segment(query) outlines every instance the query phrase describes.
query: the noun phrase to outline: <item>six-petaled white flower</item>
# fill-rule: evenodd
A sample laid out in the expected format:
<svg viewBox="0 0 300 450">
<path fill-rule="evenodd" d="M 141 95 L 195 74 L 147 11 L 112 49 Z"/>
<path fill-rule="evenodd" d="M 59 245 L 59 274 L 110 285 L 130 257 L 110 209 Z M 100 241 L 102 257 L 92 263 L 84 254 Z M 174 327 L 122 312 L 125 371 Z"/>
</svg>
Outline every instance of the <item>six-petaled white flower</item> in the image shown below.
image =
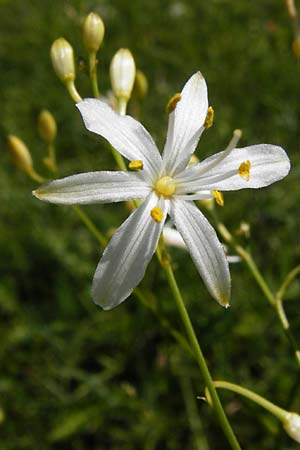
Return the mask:
<svg viewBox="0 0 300 450">
<path fill-rule="evenodd" d="M 223 191 L 264 187 L 286 176 L 290 168 L 290 162 L 284 150 L 277 146 L 264 144 L 225 150 L 188 168 L 188 163 L 207 124 L 208 103 L 206 83 L 201 73 L 197 72 L 186 83 L 181 93 L 176 95 L 171 105 L 166 143 L 161 156 L 150 135 L 140 123 L 131 117 L 118 115 L 104 102 L 94 99 L 86 99 L 77 104 L 87 129 L 102 136 L 127 159 L 131 162 L 131 168 L 142 169 L 136 172 L 114 171 L 101 171 L 78 174 L 47 183 L 34 192 L 35 196 L 44 201 L 68 205 L 116 202 L 143 198 L 142 203 L 117 230 L 105 250 L 94 275 L 92 293 L 94 301 L 105 309 L 110 309 L 124 301 L 144 276 L 147 266 L 156 248 L 168 213 L 185 242 L 197 268 L 212 296 L 222 305 L 228 306 L 230 294 L 230 275 L 225 254 L 214 230 L 192 200 L 211 198 Z"/>
</svg>

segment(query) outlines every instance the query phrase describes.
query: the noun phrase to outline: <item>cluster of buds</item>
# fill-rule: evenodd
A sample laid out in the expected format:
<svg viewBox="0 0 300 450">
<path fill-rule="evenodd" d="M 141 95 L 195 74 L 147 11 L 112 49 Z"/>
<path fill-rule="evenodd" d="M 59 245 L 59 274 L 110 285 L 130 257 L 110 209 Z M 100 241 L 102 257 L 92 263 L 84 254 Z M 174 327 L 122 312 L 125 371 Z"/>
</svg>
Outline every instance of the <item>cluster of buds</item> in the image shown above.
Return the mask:
<svg viewBox="0 0 300 450">
<path fill-rule="evenodd" d="M 132 94 L 134 85 L 138 99 L 142 100 L 148 92 L 148 84 L 145 75 L 140 71 L 136 71 L 135 61 L 129 49 L 120 48 L 116 53 L 112 59 L 110 67 L 110 77 L 113 93 L 117 103 L 117 109 L 120 114 L 125 114 L 128 102 Z M 73 48 L 67 40 L 63 38 L 59 38 L 53 42 L 50 53 L 53 67 L 57 76 L 65 85 L 74 101 L 78 102 L 82 99 L 75 86 L 75 78 L 76 78 Z M 103 42 L 105 31 L 105 27 L 102 18 L 97 14 L 92 12 L 83 20 L 83 42 L 89 56 L 89 73 L 92 84 L 94 94 L 96 98 L 100 98 L 97 79 L 97 54 Z"/>
<path fill-rule="evenodd" d="M 122 48 L 115 53 L 112 59 L 110 66 L 110 78 L 114 97 L 111 101 L 120 114 L 125 114 L 128 102 L 131 97 L 134 88 L 137 100 L 141 100 L 147 95 L 148 89 L 148 83 L 144 74 L 140 71 L 136 71 L 135 61 L 130 50 Z M 75 85 L 76 75 L 74 52 L 70 43 L 65 38 L 61 37 L 53 42 L 50 51 L 50 55 L 53 67 L 57 76 L 66 87 L 70 95 L 75 102 L 81 101 L 81 97 L 79 94 Z M 97 14 L 92 12 L 85 17 L 83 24 L 83 42 L 89 56 L 89 62 L 90 76 L 95 97 L 99 97 L 96 68 L 98 63 L 97 54 L 103 42 L 105 31 L 105 27 L 102 18 Z M 57 170 L 54 143 L 57 133 L 57 129 L 56 122 L 52 114 L 48 110 L 43 110 L 38 117 L 38 131 L 41 138 L 46 144 L 48 148 L 48 155 L 43 158 L 43 164 L 54 174 Z M 9 135 L 7 139 L 7 144 L 13 163 L 21 170 L 36 181 L 43 182 L 45 179 L 36 172 L 30 152 L 25 143 L 18 137 L 14 135 Z"/>
</svg>

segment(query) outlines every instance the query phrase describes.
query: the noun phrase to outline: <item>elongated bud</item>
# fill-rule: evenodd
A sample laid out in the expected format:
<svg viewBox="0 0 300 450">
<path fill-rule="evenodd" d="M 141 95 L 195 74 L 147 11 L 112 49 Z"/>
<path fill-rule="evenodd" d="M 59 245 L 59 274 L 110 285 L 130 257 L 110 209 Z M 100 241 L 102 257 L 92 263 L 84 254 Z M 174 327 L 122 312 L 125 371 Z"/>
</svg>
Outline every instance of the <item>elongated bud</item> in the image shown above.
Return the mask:
<svg viewBox="0 0 300 450">
<path fill-rule="evenodd" d="M 57 129 L 56 122 L 53 115 L 48 111 L 46 110 L 42 110 L 38 117 L 38 130 L 41 137 L 47 144 L 51 144 L 55 140 L 57 133 Z"/>
<path fill-rule="evenodd" d="M 141 70 L 137 70 L 136 73 L 135 83 L 134 86 L 134 90 L 138 98 L 141 100 L 145 98 L 148 92 L 148 83 L 147 79 L 145 75 Z"/>
<path fill-rule="evenodd" d="M 21 139 L 14 135 L 8 135 L 7 140 L 8 149 L 10 153 L 13 162 L 18 168 L 27 173 L 31 171 L 33 167 L 33 162 L 29 151 L 26 145 Z"/>
<path fill-rule="evenodd" d="M 136 70 L 134 61 L 133 57 L 131 53 L 128 49 L 120 49 L 114 56 L 111 62 L 110 69 L 110 74 L 111 82 L 114 94 L 117 99 L 124 99 L 128 101 L 131 95 L 132 90 L 135 79 Z"/>
<path fill-rule="evenodd" d="M 296 413 L 287 413 L 285 420 L 283 422 L 283 426 L 288 435 L 297 442 L 300 443 L 300 415 Z"/>
<path fill-rule="evenodd" d="M 59 38 L 53 42 L 50 52 L 53 67 L 57 75 L 63 83 L 66 83 L 75 80 L 75 70 L 73 49 L 71 45 L 63 38 Z"/>
<path fill-rule="evenodd" d="M 100 16 L 92 12 L 85 18 L 83 26 L 83 38 L 84 44 L 86 48 L 89 53 L 96 53 L 99 49 L 103 41 L 105 31 L 105 27 L 103 22 Z"/>
</svg>

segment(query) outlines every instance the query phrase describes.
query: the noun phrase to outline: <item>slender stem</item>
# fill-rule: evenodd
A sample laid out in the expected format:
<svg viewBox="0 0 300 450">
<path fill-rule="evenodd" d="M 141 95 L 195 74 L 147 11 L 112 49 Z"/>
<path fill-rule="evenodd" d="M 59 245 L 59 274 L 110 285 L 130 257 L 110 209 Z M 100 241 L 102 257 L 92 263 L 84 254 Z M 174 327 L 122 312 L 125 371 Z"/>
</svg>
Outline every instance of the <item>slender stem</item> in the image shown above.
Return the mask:
<svg viewBox="0 0 300 450">
<path fill-rule="evenodd" d="M 26 172 L 29 177 L 35 181 L 39 183 L 43 183 L 47 180 L 36 172 L 36 171 L 33 167 L 29 169 L 28 168 Z"/>
<path fill-rule="evenodd" d="M 275 305 L 276 311 L 280 321 L 294 351 L 297 362 L 300 368 L 300 352 L 299 347 L 291 331 L 289 321 L 284 309 L 283 304 L 283 298 L 286 291 L 289 285 L 300 273 L 300 265 L 291 270 L 288 274 L 277 292 L 275 298 Z"/>
<path fill-rule="evenodd" d="M 116 150 L 112 147 L 111 146 L 111 151 L 117 165 L 120 170 L 127 171 L 127 167 L 125 162 L 121 154 Z"/>
<path fill-rule="evenodd" d="M 293 350 L 296 358 L 297 364 L 300 368 L 300 351 L 299 346 L 290 328 L 289 322 L 284 310 L 282 302 L 282 298 L 288 286 L 300 272 L 300 266 L 298 266 L 289 273 L 275 296 L 272 292 L 258 268 L 250 253 L 241 246 L 236 243 L 232 235 L 222 222 L 221 224 L 216 218 L 218 231 L 222 236 L 226 243 L 232 245 L 236 252 L 240 255 L 247 265 L 254 278 L 261 289 L 261 290 L 270 304 L 274 309 Z"/>
<path fill-rule="evenodd" d="M 65 83 L 65 84 L 69 93 L 71 97 L 76 103 L 82 100 L 82 99 L 77 90 L 75 86 L 74 81 L 70 80 Z"/>
<path fill-rule="evenodd" d="M 274 295 L 270 289 L 252 257 L 252 255 L 239 245 L 235 245 L 235 249 L 236 251 L 243 259 L 247 264 L 251 272 L 261 289 L 269 303 L 274 306 Z"/>
<path fill-rule="evenodd" d="M 239 394 L 249 399 L 258 404 L 265 409 L 274 415 L 280 420 L 284 420 L 288 412 L 282 408 L 281 408 L 259 395 L 250 390 L 238 385 L 231 383 L 223 381 L 213 381 L 214 386 L 217 388 L 221 388 L 229 390 Z"/>
<path fill-rule="evenodd" d="M 165 262 L 163 265 L 169 285 L 176 303 L 181 319 L 199 367 L 203 378 L 211 396 L 213 404 L 213 408 L 219 420 L 219 422 L 227 439 L 233 450 L 242 450 L 229 423 L 215 388 L 205 359 L 201 349 L 189 316 L 179 289 L 171 265 Z"/>
<path fill-rule="evenodd" d="M 89 53 L 89 73 L 90 79 L 92 84 L 93 94 L 95 97 L 96 98 L 100 98 L 99 87 L 98 89 L 97 70 L 97 64 L 98 62 L 96 56 L 96 52 L 91 52 L 93 53 Z"/>
<path fill-rule="evenodd" d="M 287 288 L 294 279 L 299 275 L 300 275 L 300 265 L 297 266 L 289 272 L 279 289 L 276 295 L 276 299 L 278 300 L 279 299 L 282 301 Z"/>
<path fill-rule="evenodd" d="M 76 205 L 77 206 L 73 206 L 73 209 L 77 214 L 85 225 L 98 241 L 101 246 L 101 247 L 105 247 L 106 243 L 107 245 L 107 240 L 105 236 L 101 233 L 92 221 L 88 216 L 82 209 L 80 206 Z"/>
<path fill-rule="evenodd" d="M 55 147 L 53 143 L 49 143 L 48 146 L 48 153 L 49 159 L 51 162 L 51 167 L 53 172 L 56 173 L 57 173 L 58 169 L 57 166 L 56 155 L 56 151 Z"/>
</svg>

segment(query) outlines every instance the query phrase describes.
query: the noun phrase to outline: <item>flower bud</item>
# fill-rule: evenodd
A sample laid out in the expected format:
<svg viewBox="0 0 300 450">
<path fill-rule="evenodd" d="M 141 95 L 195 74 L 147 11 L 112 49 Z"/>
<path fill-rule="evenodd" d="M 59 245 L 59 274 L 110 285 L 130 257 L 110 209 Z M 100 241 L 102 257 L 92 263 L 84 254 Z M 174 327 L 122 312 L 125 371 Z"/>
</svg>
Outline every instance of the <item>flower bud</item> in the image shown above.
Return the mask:
<svg viewBox="0 0 300 450">
<path fill-rule="evenodd" d="M 128 49 L 120 49 L 114 56 L 111 62 L 110 69 L 110 74 L 111 82 L 114 94 L 117 99 L 122 99 L 129 100 L 132 90 L 135 79 L 135 72 L 136 74 L 135 63 L 133 57 L 131 53 Z"/>
<path fill-rule="evenodd" d="M 300 415 L 292 412 L 287 414 L 285 419 L 283 422 L 283 426 L 288 435 L 297 442 L 300 443 Z"/>
<path fill-rule="evenodd" d="M 27 147 L 23 141 L 14 135 L 8 135 L 7 139 L 8 149 L 12 158 L 13 163 L 20 169 L 25 172 L 30 172 L 33 167 L 33 162 L 29 151 Z"/>
<path fill-rule="evenodd" d="M 42 110 L 38 117 L 38 130 L 41 137 L 47 144 L 51 144 L 55 139 L 57 134 L 57 129 L 56 122 L 53 115 L 48 111 L 46 110 Z"/>
<path fill-rule="evenodd" d="M 90 13 L 84 20 L 83 29 L 83 38 L 84 44 L 89 53 L 96 53 L 99 49 L 102 43 L 104 37 L 105 29 L 104 24 L 100 16 L 94 13 Z"/>
<path fill-rule="evenodd" d="M 136 73 L 134 88 L 136 93 L 137 97 L 141 100 L 145 98 L 148 92 L 148 83 L 147 79 L 145 75 L 141 70 L 137 70 Z"/>
<path fill-rule="evenodd" d="M 63 38 L 59 38 L 53 42 L 50 52 L 53 67 L 57 75 L 61 80 L 61 81 L 65 83 L 69 81 L 75 81 L 75 70 L 73 49 L 69 43 Z"/>
</svg>

